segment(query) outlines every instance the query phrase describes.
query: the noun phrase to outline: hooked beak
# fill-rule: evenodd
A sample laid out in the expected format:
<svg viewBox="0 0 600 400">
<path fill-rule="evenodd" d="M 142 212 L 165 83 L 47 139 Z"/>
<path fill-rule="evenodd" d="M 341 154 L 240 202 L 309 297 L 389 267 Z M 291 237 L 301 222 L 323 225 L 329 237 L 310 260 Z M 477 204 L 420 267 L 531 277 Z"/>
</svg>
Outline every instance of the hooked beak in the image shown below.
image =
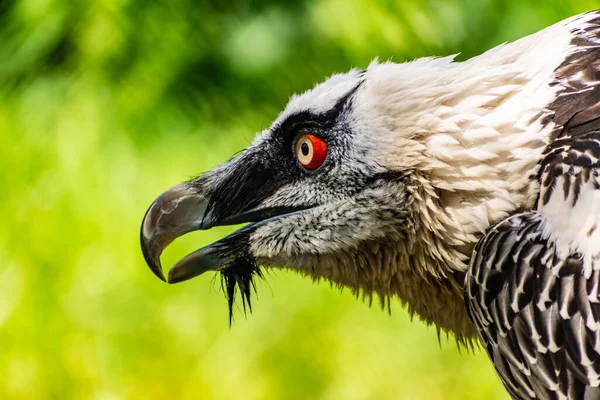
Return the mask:
<svg viewBox="0 0 600 400">
<path fill-rule="evenodd" d="M 177 238 L 185 234 L 196 230 L 209 228 L 208 222 L 204 222 L 208 201 L 203 194 L 198 192 L 190 183 L 186 182 L 167 190 L 154 201 L 145 214 L 142 224 L 140 236 L 142 252 L 147 264 L 154 274 L 162 280 L 166 281 L 162 269 L 160 257 L 164 249 Z M 168 282 L 172 282 L 170 275 Z"/>
<path fill-rule="evenodd" d="M 208 271 L 222 271 L 235 264 L 239 265 L 241 260 L 253 265 L 254 259 L 248 246 L 249 234 L 260 224 L 310 207 L 288 207 L 256 208 L 234 215 L 216 218 L 210 208 L 209 202 L 211 195 L 210 190 L 202 189 L 193 181 L 170 188 L 158 197 L 147 210 L 142 223 L 140 237 L 142 252 L 148 266 L 157 277 L 169 283 L 176 283 L 188 280 Z M 226 237 L 210 245 L 193 252 L 176 263 L 170 270 L 166 280 L 162 270 L 160 257 L 164 249 L 177 238 L 193 231 L 208 229 L 215 226 L 231 225 L 247 222 L 251 223 Z"/>
</svg>

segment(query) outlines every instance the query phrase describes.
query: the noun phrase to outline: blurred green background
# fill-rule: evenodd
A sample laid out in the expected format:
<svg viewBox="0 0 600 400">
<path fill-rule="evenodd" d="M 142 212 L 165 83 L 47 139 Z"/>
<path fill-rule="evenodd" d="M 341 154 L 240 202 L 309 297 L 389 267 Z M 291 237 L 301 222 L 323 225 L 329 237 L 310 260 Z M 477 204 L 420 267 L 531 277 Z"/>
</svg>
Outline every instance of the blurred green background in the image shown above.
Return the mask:
<svg viewBox="0 0 600 400">
<path fill-rule="evenodd" d="M 324 283 L 316 285 L 291 273 L 275 272 L 259 283 L 254 313 L 246 318 L 238 311 L 231 329 L 219 284 L 208 275 L 177 286 L 166 286 L 145 267 L 138 245 L 139 224 L 148 205 L 163 190 L 223 162 L 252 140 L 254 133 L 270 124 L 292 93 L 305 90 L 332 73 L 365 66 L 375 57 L 400 61 L 422 56 L 459 53 L 462 60 L 504 41 L 513 40 L 573 14 L 600 7 L 598 1 L 469 1 L 292 0 L 288 1 L 96 0 L 28 0 L 0 2 L 0 180 L 2 191 L 0 198 L 0 399 L 507 399 L 484 353 L 459 352 L 451 337 L 438 342 L 435 330 L 409 318 L 396 301 L 390 315 Z M 168 249 L 163 259 L 166 266 L 185 254 L 226 234 L 228 228 L 188 235 Z"/>
</svg>

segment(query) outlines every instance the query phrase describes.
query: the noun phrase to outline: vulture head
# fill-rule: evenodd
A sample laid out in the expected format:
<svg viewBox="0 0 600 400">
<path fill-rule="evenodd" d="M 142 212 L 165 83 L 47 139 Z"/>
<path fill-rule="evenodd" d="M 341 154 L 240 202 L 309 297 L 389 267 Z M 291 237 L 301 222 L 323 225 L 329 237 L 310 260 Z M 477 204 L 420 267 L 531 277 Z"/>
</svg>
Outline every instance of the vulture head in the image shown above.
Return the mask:
<svg viewBox="0 0 600 400">
<path fill-rule="evenodd" d="M 146 262 L 155 275 L 164 280 L 160 260 L 161 251 L 176 238 L 195 230 L 244 223 L 244 227 L 216 242 L 187 255 L 169 270 L 168 283 L 181 282 L 209 271 L 221 272 L 230 307 L 238 287 L 244 301 L 249 303 L 254 277 L 261 275 L 260 268 L 283 268 L 340 285 L 368 298 L 375 295 L 386 301 L 396 296 L 409 311 L 442 330 L 455 333 L 458 340 L 471 338 L 476 330 L 467 315 L 463 300 L 463 279 L 474 244 L 488 226 L 518 208 L 534 203 L 535 193 L 529 187 L 529 173 L 537 158 L 518 149 L 539 146 L 539 137 L 516 127 L 517 111 L 499 109 L 518 96 L 520 86 L 528 78 L 514 53 L 504 50 L 496 51 L 493 64 L 484 55 L 461 64 L 447 58 L 425 58 L 403 64 L 373 62 L 367 69 L 333 76 L 305 93 L 293 96 L 283 111 L 269 128 L 259 133 L 251 145 L 229 161 L 192 180 L 168 189 L 151 204 L 141 226 L 141 243 Z M 532 117 L 542 109 L 541 102 L 528 101 L 525 115 Z"/>
</svg>

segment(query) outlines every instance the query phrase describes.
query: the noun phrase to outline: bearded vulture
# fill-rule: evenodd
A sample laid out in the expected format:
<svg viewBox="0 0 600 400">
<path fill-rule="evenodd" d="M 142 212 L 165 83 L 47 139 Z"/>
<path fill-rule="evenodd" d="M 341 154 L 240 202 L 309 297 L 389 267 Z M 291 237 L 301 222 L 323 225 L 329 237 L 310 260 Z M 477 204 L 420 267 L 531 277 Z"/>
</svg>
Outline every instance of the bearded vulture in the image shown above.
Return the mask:
<svg viewBox="0 0 600 400">
<path fill-rule="evenodd" d="M 183 258 L 168 273 L 168 283 L 181 282 L 211 270 L 221 272 L 230 312 L 237 289 L 246 305 L 262 268 L 286 268 L 317 279 L 325 279 L 365 296 L 397 297 L 411 314 L 466 343 L 478 335 L 507 391 L 514 399 L 600 399 L 600 11 L 575 16 L 513 43 L 503 44 L 462 63 L 449 58 L 423 58 L 402 64 L 374 62 L 366 69 L 335 75 L 301 95 L 293 96 L 280 116 L 239 155 L 199 177 L 165 191 L 148 209 L 141 227 L 141 246 L 148 266 L 164 281 L 159 255 L 176 238 L 191 231 L 223 225 L 249 223 L 234 233 Z"/>
</svg>

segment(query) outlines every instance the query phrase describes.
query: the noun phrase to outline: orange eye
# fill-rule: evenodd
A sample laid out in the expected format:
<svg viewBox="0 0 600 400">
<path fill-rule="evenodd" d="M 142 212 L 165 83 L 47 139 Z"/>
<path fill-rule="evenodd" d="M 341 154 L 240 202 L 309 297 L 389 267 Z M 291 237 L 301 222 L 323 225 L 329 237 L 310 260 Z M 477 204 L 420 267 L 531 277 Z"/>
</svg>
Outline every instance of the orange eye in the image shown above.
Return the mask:
<svg viewBox="0 0 600 400">
<path fill-rule="evenodd" d="M 322 165 L 327 155 L 327 145 L 325 141 L 311 134 L 302 134 L 296 139 L 295 150 L 296 156 L 299 162 L 307 169 L 312 170 L 316 169 Z"/>
</svg>

